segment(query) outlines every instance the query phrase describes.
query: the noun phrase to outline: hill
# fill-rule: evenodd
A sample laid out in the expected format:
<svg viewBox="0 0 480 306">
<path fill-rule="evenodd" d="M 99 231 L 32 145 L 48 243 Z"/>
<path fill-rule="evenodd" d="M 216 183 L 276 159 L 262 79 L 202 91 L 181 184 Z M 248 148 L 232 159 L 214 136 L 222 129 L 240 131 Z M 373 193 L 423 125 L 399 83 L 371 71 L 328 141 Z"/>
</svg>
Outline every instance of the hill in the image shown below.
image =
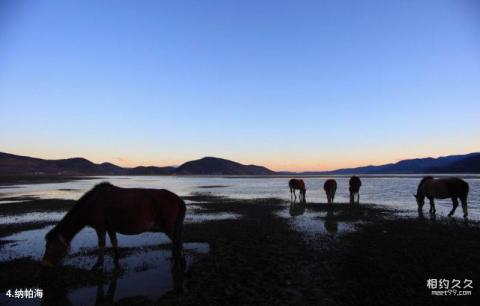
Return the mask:
<svg viewBox="0 0 480 306">
<path fill-rule="evenodd" d="M 213 174 L 228 175 L 268 175 L 275 174 L 275 172 L 267 168 L 261 166 L 253 165 L 245 165 L 232 161 L 224 159 L 213 157 L 204 157 L 204 158 L 197 160 L 187 162 L 183 164 L 176 169 L 174 173 L 177 174 L 198 174 L 209 175 Z"/>
<path fill-rule="evenodd" d="M 60 175 L 134 175 L 169 174 L 173 171 L 174 167 L 147 167 L 125 168 L 109 163 L 96 164 L 84 158 L 74 158 L 55 160 L 49 160 L 5 153 L 0 152 L 0 175 L 24 175 L 37 174 Z"/>
<path fill-rule="evenodd" d="M 403 160 L 396 163 L 392 163 L 383 165 L 352 168 L 348 168 L 325 172 L 321 172 L 321 174 L 409 174 L 432 173 L 455 173 L 459 172 L 464 173 L 480 173 L 480 153 L 472 153 L 464 155 L 456 155 L 434 158 L 422 158 Z M 307 172 L 304 174 L 312 174 L 315 172 Z"/>
<path fill-rule="evenodd" d="M 0 152 L 0 175 L 28 175 L 32 174 L 65 175 L 143 175 L 192 174 L 208 175 L 212 174 L 227 175 L 263 175 L 274 174 L 276 173 L 264 167 L 253 165 L 245 165 L 232 161 L 224 159 L 212 157 L 207 157 L 197 160 L 187 162 L 177 168 L 173 167 L 157 167 L 151 166 L 147 167 L 141 166 L 133 168 L 125 168 L 109 163 L 96 164 L 84 158 L 74 158 L 55 160 L 49 160 L 5 153 Z"/>
</svg>

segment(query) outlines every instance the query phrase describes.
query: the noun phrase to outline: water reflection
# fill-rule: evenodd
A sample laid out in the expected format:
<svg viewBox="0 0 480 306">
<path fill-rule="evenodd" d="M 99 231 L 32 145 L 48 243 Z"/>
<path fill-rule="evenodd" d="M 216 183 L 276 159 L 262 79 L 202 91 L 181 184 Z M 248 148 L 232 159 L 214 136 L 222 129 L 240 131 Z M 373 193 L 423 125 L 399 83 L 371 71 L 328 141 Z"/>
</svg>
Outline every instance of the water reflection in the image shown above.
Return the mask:
<svg viewBox="0 0 480 306">
<path fill-rule="evenodd" d="M 304 214 L 305 212 L 306 206 L 306 202 L 301 201 L 299 202 L 291 201 L 289 211 L 290 216 L 294 217 L 295 216 L 299 216 Z"/>
<path fill-rule="evenodd" d="M 325 217 L 324 225 L 325 229 L 328 233 L 332 235 L 336 235 L 338 231 L 338 222 L 335 217 L 333 208 L 329 208 Z"/>
<path fill-rule="evenodd" d="M 142 268 L 143 263 L 138 263 L 139 259 L 137 255 L 128 256 L 128 263 L 136 262 L 137 268 L 133 271 L 127 269 L 126 271 L 114 270 L 110 273 L 102 273 L 103 277 L 99 279 L 96 285 L 74 289 L 56 284 L 50 284 L 49 280 L 65 277 L 57 273 L 65 273 L 55 269 L 44 272 L 40 280 L 40 286 L 44 291 L 44 297 L 40 305 L 110 305 L 123 304 L 128 305 L 143 302 L 153 303 L 162 298 L 174 298 L 182 295 L 184 291 L 185 271 L 193 262 L 193 252 L 203 253 L 208 251 L 208 245 L 204 243 L 187 243 L 185 247 L 186 255 L 186 264 L 182 264 L 182 259 L 171 259 L 169 250 L 153 251 L 148 253 L 155 253 L 156 265 L 152 267 L 147 266 Z"/>
</svg>

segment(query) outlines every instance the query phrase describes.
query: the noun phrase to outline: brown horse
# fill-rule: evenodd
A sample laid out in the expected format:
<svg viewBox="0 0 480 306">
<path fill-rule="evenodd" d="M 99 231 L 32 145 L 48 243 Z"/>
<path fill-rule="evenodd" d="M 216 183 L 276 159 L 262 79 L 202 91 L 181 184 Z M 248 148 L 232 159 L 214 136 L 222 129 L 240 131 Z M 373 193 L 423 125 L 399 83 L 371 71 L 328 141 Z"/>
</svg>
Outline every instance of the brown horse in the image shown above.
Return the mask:
<svg viewBox="0 0 480 306">
<path fill-rule="evenodd" d="M 184 201 L 175 194 L 167 190 L 159 189 L 120 188 L 107 183 L 101 183 L 83 195 L 58 224 L 46 234 L 46 250 L 42 262 L 42 266 L 49 267 L 59 264 L 66 255 L 71 241 L 76 234 L 87 225 L 94 228 L 97 234 L 99 247 L 98 258 L 93 268 L 103 268 L 105 241 L 105 234 L 109 235 L 114 252 L 114 259 L 115 267 L 119 269 L 119 253 L 118 255 L 116 233 L 131 235 L 140 234 L 157 226 L 172 240 L 172 251 L 175 262 L 184 264 L 183 254 L 182 235 L 183 222 L 186 210 Z"/>
<path fill-rule="evenodd" d="M 299 200 L 303 202 L 307 201 L 306 200 L 305 196 L 306 194 L 306 190 L 304 182 L 302 179 L 290 179 L 289 183 L 290 193 L 291 191 L 291 196 L 292 201 L 295 201 L 296 199 L 296 190 L 298 190 L 300 191 L 299 196 Z M 294 198 L 293 200 L 292 198 L 293 196 Z"/>
<path fill-rule="evenodd" d="M 360 178 L 357 176 L 352 176 L 349 181 L 349 186 L 350 200 L 350 204 L 354 204 L 354 198 L 355 194 L 357 195 L 357 199 L 356 203 L 359 204 L 360 196 L 359 191 L 362 183 L 361 182 Z"/>
<path fill-rule="evenodd" d="M 429 199 L 430 205 L 430 213 L 436 213 L 434 199 L 442 199 L 451 198 L 453 205 L 453 207 L 448 216 L 452 216 L 458 206 L 458 197 L 462 203 L 462 207 L 464 214 L 464 218 L 467 218 L 468 214 L 467 203 L 467 198 L 469 190 L 469 184 L 460 178 L 452 177 L 434 179 L 432 176 L 428 176 L 421 179 L 417 189 L 417 194 L 414 194 L 417 202 L 419 213 L 421 213 L 424 203 L 425 196 Z"/>
<path fill-rule="evenodd" d="M 324 189 L 326 193 L 328 203 L 331 204 L 333 204 L 333 202 L 337 187 L 337 184 L 335 180 L 333 179 L 328 179 L 324 184 Z"/>
</svg>

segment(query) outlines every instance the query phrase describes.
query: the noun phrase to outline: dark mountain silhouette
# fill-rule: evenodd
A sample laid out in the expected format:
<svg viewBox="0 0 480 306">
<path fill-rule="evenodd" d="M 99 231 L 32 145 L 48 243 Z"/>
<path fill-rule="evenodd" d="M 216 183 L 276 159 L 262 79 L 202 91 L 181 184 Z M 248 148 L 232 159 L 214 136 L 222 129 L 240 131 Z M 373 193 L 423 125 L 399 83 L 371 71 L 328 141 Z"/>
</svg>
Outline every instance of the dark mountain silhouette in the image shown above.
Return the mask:
<svg viewBox="0 0 480 306">
<path fill-rule="evenodd" d="M 176 168 L 171 166 L 165 167 L 145 166 L 141 166 L 129 169 L 129 173 L 127 174 L 134 175 L 146 175 L 173 174 L 173 173 Z"/>
<path fill-rule="evenodd" d="M 61 175 L 154 175 L 177 174 L 210 174 L 233 175 L 259 175 L 274 174 L 276 173 L 264 167 L 252 165 L 244 165 L 231 161 L 223 159 L 211 157 L 206 157 L 202 159 L 188 162 L 177 168 L 173 167 L 146 167 L 142 166 L 133 168 L 125 168 L 109 163 L 97 164 L 83 158 L 75 158 L 56 160 L 48 160 L 23 156 L 0 152 L 0 175 L 50 174 Z"/>
<path fill-rule="evenodd" d="M 41 174 L 74 175 L 127 175 L 170 174 L 174 168 L 172 167 L 146 167 L 126 168 L 120 167 L 111 163 L 106 163 L 96 164 L 84 158 L 74 158 L 55 160 L 48 160 L 23 156 L 0 152 L 0 175 Z"/>
<path fill-rule="evenodd" d="M 469 154 L 466 158 L 456 161 L 444 166 L 433 167 L 429 169 L 430 172 L 435 173 L 480 173 L 480 153 L 472 153 L 474 154 Z"/>
<path fill-rule="evenodd" d="M 369 166 L 354 168 L 339 169 L 333 171 L 321 172 L 321 174 L 401 174 L 438 173 L 455 173 L 459 172 L 480 173 L 479 169 L 480 165 L 480 153 L 471 153 L 464 155 L 456 155 L 434 158 L 423 158 L 403 160 L 399 162 L 376 166 Z M 303 174 L 320 174 L 317 172 L 306 172 Z"/>
<path fill-rule="evenodd" d="M 0 175 L 52 174 L 59 175 L 186 175 L 190 174 L 201 175 L 269 175 L 277 174 L 282 175 L 350 174 L 408 174 L 431 173 L 480 173 L 480 153 L 472 153 L 464 155 L 453 155 L 444 157 L 411 159 L 383 165 L 341 169 L 332 171 L 314 172 L 275 172 L 265 167 L 254 165 L 245 165 L 229 160 L 212 157 L 205 157 L 201 159 L 187 162 L 178 167 L 157 167 L 153 166 L 145 167 L 125 168 L 109 163 L 97 164 L 83 158 L 75 158 L 56 160 L 48 160 L 0 152 Z"/>
<path fill-rule="evenodd" d="M 212 157 L 204 157 L 204 158 L 197 160 L 187 162 L 178 167 L 175 171 L 175 174 L 209 174 L 232 175 L 266 175 L 275 174 L 275 172 L 266 168 L 261 166 L 251 165 L 244 165 L 239 163 L 224 159 Z"/>
</svg>

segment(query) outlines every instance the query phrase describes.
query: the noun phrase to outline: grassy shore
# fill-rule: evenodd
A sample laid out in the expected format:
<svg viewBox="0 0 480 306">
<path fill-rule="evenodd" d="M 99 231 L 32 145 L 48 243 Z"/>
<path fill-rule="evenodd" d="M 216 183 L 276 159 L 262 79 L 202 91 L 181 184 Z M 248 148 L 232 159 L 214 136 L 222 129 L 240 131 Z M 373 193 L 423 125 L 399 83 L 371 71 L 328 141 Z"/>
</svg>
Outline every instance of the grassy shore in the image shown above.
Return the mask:
<svg viewBox="0 0 480 306">
<path fill-rule="evenodd" d="M 394 211 L 375 205 L 363 205 L 353 208 L 346 204 L 337 204 L 332 208 L 322 203 L 308 203 L 306 209 L 307 213 L 321 213 L 317 218 L 320 227 L 323 222 L 354 222 L 356 230 L 337 235 L 323 234 L 313 236 L 298 231 L 291 225 L 291 219 L 280 216 L 282 212 L 288 211 L 288 204 L 278 199 L 236 200 L 208 195 L 196 194 L 186 198 L 202 208 L 202 213 L 213 213 L 232 212 L 241 216 L 237 219 L 215 220 L 185 225 L 185 242 L 209 242 L 210 253 L 199 257 L 186 273 L 186 292 L 180 297 L 167 296 L 157 301 L 151 301 L 146 298 L 137 298 L 134 305 L 277 305 L 295 304 L 328 305 L 375 305 L 384 304 L 407 305 L 444 305 L 469 304 L 478 299 L 480 244 L 480 226 L 474 222 L 464 224 L 462 220 L 439 218 L 413 218 L 399 217 Z M 26 258 L 0 264 L 1 275 L 0 288 L 34 286 L 32 274 L 38 267 L 38 263 Z M 48 286 L 60 286 L 66 290 L 95 284 L 109 278 L 110 274 L 100 274 L 70 267 L 61 267 L 48 280 Z M 462 279 L 473 279 L 472 297 L 444 297 L 432 296 L 426 285 L 429 278 Z M 132 303 L 132 299 L 118 302 L 119 305 Z M 50 206 L 58 210 L 60 203 Z M 63 203 L 63 209 L 72 204 Z"/>
</svg>

